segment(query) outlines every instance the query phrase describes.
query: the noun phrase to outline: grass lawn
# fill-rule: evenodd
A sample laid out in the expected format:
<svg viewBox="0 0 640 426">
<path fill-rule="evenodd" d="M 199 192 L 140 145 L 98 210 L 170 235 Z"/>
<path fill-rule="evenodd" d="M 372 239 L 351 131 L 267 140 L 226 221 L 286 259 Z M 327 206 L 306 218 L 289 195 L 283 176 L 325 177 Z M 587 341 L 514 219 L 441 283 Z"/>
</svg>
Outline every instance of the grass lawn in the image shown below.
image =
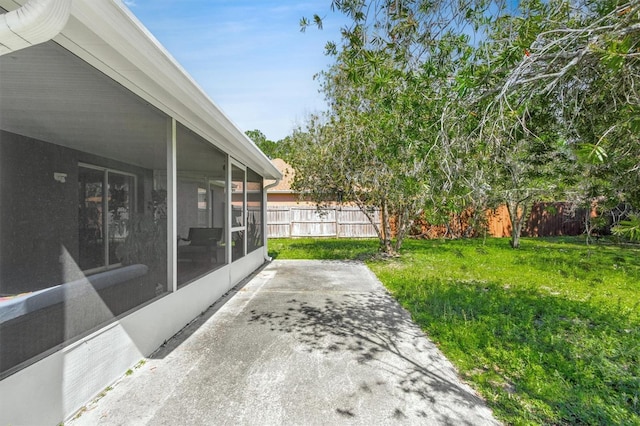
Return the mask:
<svg viewBox="0 0 640 426">
<path fill-rule="evenodd" d="M 270 254 L 276 258 L 367 259 L 367 263 L 393 295 L 412 315 L 414 319 L 457 367 L 464 379 L 475 387 L 486 399 L 499 419 L 509 424 L 551 424 L 640 425 L 640 247 L 599 244 L 587 246 L 579 238 L 548 238 L 544 239 L 523 239 L 520 250 L 511 250 L 507 239 L 406 241 L 401 258 L 376 261 L 377 240 L 337 240 L 333 239 L 269 240 Z"/>
</svg>

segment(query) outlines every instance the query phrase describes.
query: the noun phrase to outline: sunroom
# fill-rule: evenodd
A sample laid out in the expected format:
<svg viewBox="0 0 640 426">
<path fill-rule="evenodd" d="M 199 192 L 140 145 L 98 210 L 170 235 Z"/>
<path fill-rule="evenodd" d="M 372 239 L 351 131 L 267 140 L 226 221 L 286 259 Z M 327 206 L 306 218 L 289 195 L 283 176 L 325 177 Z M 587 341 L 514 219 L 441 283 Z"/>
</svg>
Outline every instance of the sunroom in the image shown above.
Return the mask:
<svg viewBox="0 0 640 426">
<path fill-rule="evenodd" d="M 0 227 L 0 395 L 0 419 L 11 424 L 58 423 L 139 360 L 150 353 L 266 260 L 264 180 L 281 177 L 276 168 L 208 97 L 119 0 L 52 0 L 48 1 L 0 0 L 0 13 L 40 13 L 24 7 L 30 3 L 61 8 L 66 15 L 62 27 L 46 41 L 15 49 L 0 40 Z"/>
</svg>

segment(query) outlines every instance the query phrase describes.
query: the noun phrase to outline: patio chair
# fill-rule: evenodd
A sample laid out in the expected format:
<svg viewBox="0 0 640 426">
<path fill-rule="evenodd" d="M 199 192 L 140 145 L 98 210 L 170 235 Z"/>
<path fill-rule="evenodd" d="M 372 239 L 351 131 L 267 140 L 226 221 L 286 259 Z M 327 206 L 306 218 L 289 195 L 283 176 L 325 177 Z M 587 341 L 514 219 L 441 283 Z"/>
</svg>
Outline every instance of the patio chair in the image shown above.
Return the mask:
<svg viewBox="0 0 640 426">
<path fill-rule="evenodd" d="M 223 228 L 201 228 L 193 227 L 189 229 L 188 238 L 181 238 L 180 240 L 189 242 L 189 245 L 178 245 L 178 260 L 185 261 L 189 261 L 203 263 L 210 263 L 217 262 L 217 247 L 222 238 Z"/>
</svg>

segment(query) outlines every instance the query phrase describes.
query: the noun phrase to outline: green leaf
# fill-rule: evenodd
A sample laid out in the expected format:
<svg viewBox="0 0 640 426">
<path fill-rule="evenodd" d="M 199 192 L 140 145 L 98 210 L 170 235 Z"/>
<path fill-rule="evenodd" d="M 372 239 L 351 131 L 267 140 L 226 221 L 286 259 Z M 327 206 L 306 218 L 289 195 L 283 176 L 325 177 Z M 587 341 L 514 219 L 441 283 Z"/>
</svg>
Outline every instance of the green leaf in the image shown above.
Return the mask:
<svg viewBox="0 0 640 426">
<path fill-rule="evenodd" d="M 306 17 L 302 17 L 299 22 L 300 30 L 301 32 L 305 32 L 307 27 L 309 26 L 309 22 L 307 18 Z"/>
<path fill-rule="evenodd" d="M 579 145 L 577 152 L 578 156 L 585 162 L 592 164 L 598 163 L 602 163 L 609 157 L 604 147 L 597 144 L 584 143 Z"/>
<path fill-rule="evenodd" d="M 314 22 L 318 28 L 318 29 L 322 30 L 323 28 L 323 21 L 321 17 L 319 15 L 315 14 L 314 13 L 314 18 L 313 16 Z"/>
<path fill-rule="evenodd" d="M 612 228 L 612 233 L 617 236 L 625 237 L 632 241 L 640 241 L 640 216 L 635 216 L 633 215 L 627 220 L 620 221 L 620 223 Z"/>
</svg>

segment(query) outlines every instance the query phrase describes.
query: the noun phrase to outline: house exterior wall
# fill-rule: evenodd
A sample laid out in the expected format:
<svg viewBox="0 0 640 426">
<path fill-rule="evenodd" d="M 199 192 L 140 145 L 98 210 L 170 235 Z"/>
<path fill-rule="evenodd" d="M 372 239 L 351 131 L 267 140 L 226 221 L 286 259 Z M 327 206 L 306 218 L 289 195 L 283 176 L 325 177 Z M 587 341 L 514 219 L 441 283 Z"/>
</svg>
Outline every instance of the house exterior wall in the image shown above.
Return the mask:
<svg viewBox="0 0 640 426">
<path fill-rule="evenodd" d="M 62 272 L 59 267 L 58 248 L 60 243 L 72 248 L 72 255 L 77 256 L 77 229 L 73 228 L 77 220 L 78 210 L 76 205 L 77 195 L 75 188 L 68 185 L 61 185 L 49 178 L 55 171 L 64 170 L 68 172 L 68 178 L 77 181 L 77 153 L 62 147 L 0 130 L 0 158 L 3 165 L 0 169 L 0 209 L 4 212 L 0 216 L 0 227 L 3 231 L 0 241 L 0 254 L 3 266 L 0 270 L 0 295 L 17 291 L 32 291 L 46 287 L 49 281 L 62 280 Z M 48 217 L 41 214 L 42 209 L 49 210 L 53 216 L 61 218 L 54 228 Z M 29 283 L 29 290 L 13 287 L 17 281 Z M 23 195 L 25 187 L 34 189 L 27 198 Z M 58 200 L 68 200 L 62 203 Z"/>
<path fill-rule="evenodd" d="M 122 2 L 109 0 L 78 0 L 60 43 L 49 41 L 0 58 L 0 264 L 0 425 L 59 424 L 143 358 L 148 355 L 266 261 L 263 179 L 279 177 L 266 158 L 228 120 L 123 8 Z M 230 168 L 232 159 L 242 172 L 235 178 L 251 218 L 242 226 L 231 227 L 232 210 Z M 195 228 L 220 229 L 220 240 L 200 248 L 178 238 Z M 16 7 L 14 2 L 0 0 L 1 7 Z"/>
<path fill-rule="evenodd" d="M 8 320 L 0 300 L 0 364 L 3 368 L 0 383 L 0 424 L 56 424 L 70 415 L 141 359 L 148 355 L 264 262 L 267 248 L 253 244 L 241 258 L 188 281 L 175 292 L 168 291 L 166 286 L 158 295 L 153 286 L 145 294 L 131 293 L 129 281 L 122 283 L 114 293 L 93 289 L 89 282 L 81 283 L 88 295 L 76 298 L 67 291 L 55 305 L 33 310 Z M 145 169 L 19 135 L 0 131 L 0 287 L 4 296 L 15 294 L 17 298 L 69 284 L 65 262 L 61 263 L 61 247 L 66 248 L 66 256 L 72 265 L 79 255 L 78 212 L 78 167 L 86 161 L 134 173 L 139 177 L 137 191 L 144 202 L 145 185 L 153 180 Z M 53 173 L 65 171 L 65 184 L 52 179 Z M 87 272 L 86 279 L 96 276 Z M 35 401 L 39 409 L 32 409 Z"/>
<path fill-rule="evenodd" d="M 59 260 L 59 248 L 62 244 L 73 258 L 78 257 L 78 190 L 77 186 L 79 163 L 100 164 L 105 167 L 135 174 L 139 177 L 137 191 L 142 195 L 145 181 L 151 179 L 151 171 L 120 162 L 0 130 L 0 156 L 3 166 L 0 170 L 0 205 L 3 209 L 0 225 L 3 235 L 0 246 L 4 267 L 0 269 L 0 294 L 16 291 L 34 291 L 48 286 L 50 282 L 64 280 Z M 22 283 L 27 282 L 30 286 L 14 289 L 8 286 L 17 281 L 12 275 L 17 275 Z M 56 173 L 64 170 L 66 182 L 62 183 L 50 178 Z M 23 267 L 14 269 L 7 266 L 17 264 L 19 260 Z M 29 187 L 30 193 L 25 198 L 24 189 Z M 51 221 L 52 217 L 57 218 L 54 227 Z M 25 256 L 31 259 L 25 262 Z M 139 196 L 140 202 L 145 197 Z"/>
<path fill-rule="evenodd" d="M 311 206 L 315 204 L 299 200 L 298 195 L 294 193 L 278 193 L 268 192 L 268 203 L 273 206 Z"/>
</svg>

